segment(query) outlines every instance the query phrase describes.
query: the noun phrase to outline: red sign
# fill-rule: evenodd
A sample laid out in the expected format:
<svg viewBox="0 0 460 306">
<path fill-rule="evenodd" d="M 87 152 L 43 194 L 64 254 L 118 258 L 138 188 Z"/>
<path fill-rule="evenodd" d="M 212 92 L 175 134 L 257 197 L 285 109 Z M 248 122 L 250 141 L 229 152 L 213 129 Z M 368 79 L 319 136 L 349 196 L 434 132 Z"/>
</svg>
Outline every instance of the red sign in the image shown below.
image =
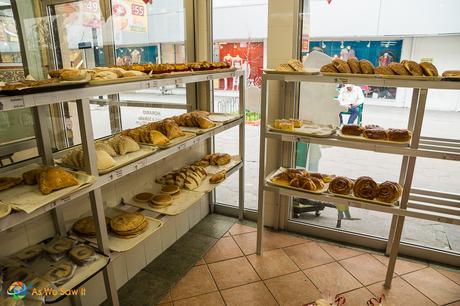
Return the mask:
<svg viewBox="0 0 460 306">
<path fill-rule="evenodd" d="M 143 6 L 136 4 L 132 4 L 131 7 L 131 14 L 134 16 L 143 16 L 145 15 L 145 11 L 144 6 Z"/>
</svg>

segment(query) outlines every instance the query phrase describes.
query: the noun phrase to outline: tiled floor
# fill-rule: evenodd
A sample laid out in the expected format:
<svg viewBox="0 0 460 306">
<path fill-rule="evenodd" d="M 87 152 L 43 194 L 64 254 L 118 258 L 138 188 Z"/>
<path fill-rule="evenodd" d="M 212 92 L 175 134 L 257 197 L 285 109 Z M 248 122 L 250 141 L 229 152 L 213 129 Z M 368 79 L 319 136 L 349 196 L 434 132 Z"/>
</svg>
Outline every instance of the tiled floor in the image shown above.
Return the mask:
<svg viewBox="0 0 460 306">
<path fill-rule="evenodd" d="M 136 276 L 121 288 L 119 292 L 121 305 L 181 305 L 302 305 L 322 297 L 326 298 L 339 294 L 345 297 L 347 301 L 345 305 L 366 305 L 367 300 L 385 294 L 385 305 L 460 305 L 460 272 L 423 263 L 400 259 L 398 260 L 391 290 L 384 290 L 383 286 L 388 258 L 375 253 L 312 240 L 306 238 L 279 232 L 265 231 L 264 253 L 260 256 L 255 255 L 255 229 L 251 223 L 241 224 L 235 219 L 213 215 L 207 217 L 196 227 L 142 271 L 142 276 Z M 137 301 L 132 300 L 134 295 L 140 297 Z M 183 247 L 189 248 L 184 252 Z M 167 285 L 171 286 L 169 291 Z"/>
</svg>

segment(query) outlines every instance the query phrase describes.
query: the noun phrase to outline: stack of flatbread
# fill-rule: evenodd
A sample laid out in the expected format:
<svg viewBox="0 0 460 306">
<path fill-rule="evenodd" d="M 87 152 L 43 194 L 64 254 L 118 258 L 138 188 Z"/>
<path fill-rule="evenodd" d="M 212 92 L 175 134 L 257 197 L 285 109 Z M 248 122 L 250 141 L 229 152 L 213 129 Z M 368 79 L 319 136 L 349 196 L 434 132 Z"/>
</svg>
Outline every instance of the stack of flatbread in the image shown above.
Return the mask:
<svg viewBox="0 0 460 306">
<path fill-rule="evenodd" d="M 135 237 L 142 233 L 146 230 L 148 226 L 148 222 L 144 215 L 140 213 L 123 213 L 111 219 L 110 225 L 113 233 L 117 236 L 121 238 L 125 238 L 127 239 Z"/>
</svg>

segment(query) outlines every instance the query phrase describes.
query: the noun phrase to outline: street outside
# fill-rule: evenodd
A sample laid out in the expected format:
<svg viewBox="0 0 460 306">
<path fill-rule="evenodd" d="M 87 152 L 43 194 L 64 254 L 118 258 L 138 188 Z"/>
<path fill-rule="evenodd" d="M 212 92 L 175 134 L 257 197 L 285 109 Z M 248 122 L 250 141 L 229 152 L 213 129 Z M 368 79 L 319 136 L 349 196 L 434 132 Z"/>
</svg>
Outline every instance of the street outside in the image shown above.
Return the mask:
<svg viewBox="0 0 460 306">
<path fill-rule="evenodd" d="M 398 180 L 402 157 L 398 155 L 385 154 L 341 148 L 311 145 L 310 149 L 309 170 L 355 178 L 362 175 L 372 176 L 376 181 Z M 410 218 L 406 218 L 403 236 L 404 241 L 446 250 L 460 251 L 460 226 Z M 455 193 L 459 193 L 458 173 L 460 173 L 460 162 L 418 158 L 416 165 L 413 187 Z M 246 125 L 245 202 L 245 208 L 257 210 L 259 162 L 259 139 L 260 127 L 256 125 Z M 388 237 L 392 215 L 350 207 L 351 216 L 360 220 L 342 220 L 341 229 L 382 237 Z M 458 139 L 460 134 L 460 112 L 426 111 L 421 135 Z M 406 127 L 409 110 L 405 108 L 365 105 L 362 124 L 377 124 L 387 127 Z M 217 202 L 238 206 L 238 176 L 233 175 L 217 189 Z M 335 228 L 337 221 L 337 212 L 334 208 L 326 207 L 319 217 L 315 217 L 314 213 L 304 213 L 297 219 L 308 223 Z M 216 138 L 216 151 L 238 154 L 238 127 L 219 134 Z M 173 95 L 161 95 L 157 92 L 149 93 L 134 93 L 123 98 L 169 102 L 185 101 L 184 91 L 176 88 Z M 108 108 L 92 105 L 92 111 L 95 134 L 103 134 L 109 132 L 107 121 Z M 122 107 L 123 121 L 133 125 L 145 108 L 132 108 Z M 177 112 L 158 108 L 158 117 L 164 117 Z M 216 90 L 215 96 L 216 101 L 229 96 Z M 316 170 L 314 156 L 319 157 Z"/>
</svg>

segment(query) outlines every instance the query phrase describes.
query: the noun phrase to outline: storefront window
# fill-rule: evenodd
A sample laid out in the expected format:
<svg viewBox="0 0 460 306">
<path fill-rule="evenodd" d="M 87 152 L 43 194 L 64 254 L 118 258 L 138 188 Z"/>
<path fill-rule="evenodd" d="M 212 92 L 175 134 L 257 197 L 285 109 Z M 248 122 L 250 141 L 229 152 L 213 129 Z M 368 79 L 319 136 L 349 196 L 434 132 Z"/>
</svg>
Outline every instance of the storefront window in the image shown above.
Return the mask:
<svg viewBox="0 0 460 306">
<path fill-rule="evenodd" d="M 268 0 L 235 1 L 213 0 L 213 60 L 218 61 L 226 61 L 233 67 L 245 71 L 245 84 L 240 84 L 238 78 L 228 78 L 214 82 L 214 111 L 235 113 L 239 111 L 239 86 L 245 86 L 246 98 L 246 135 L 245 139 L 246 147 L 251 149 L 246 150 L 245 163 L 245 208 L 257 210 L 258 162 L 259 157 L 258 146 L 253 145 L 259 143 L 260 127 L 260 106 L 261 82 L 263 70 L 266 65 L 266 47 L 268 8 Z M 238 206 L 238 198 L 233 196 L 238 189 L 238 175 L 230 176 L 216 191 L 216 202 L 234 206 Z M 238 128 L 236 127 L 215 137 L 215 144 L 216 150 L 236 155 L 238 151 L 238 143 L 234 141 L 238 138 Z"/>
</svg>

